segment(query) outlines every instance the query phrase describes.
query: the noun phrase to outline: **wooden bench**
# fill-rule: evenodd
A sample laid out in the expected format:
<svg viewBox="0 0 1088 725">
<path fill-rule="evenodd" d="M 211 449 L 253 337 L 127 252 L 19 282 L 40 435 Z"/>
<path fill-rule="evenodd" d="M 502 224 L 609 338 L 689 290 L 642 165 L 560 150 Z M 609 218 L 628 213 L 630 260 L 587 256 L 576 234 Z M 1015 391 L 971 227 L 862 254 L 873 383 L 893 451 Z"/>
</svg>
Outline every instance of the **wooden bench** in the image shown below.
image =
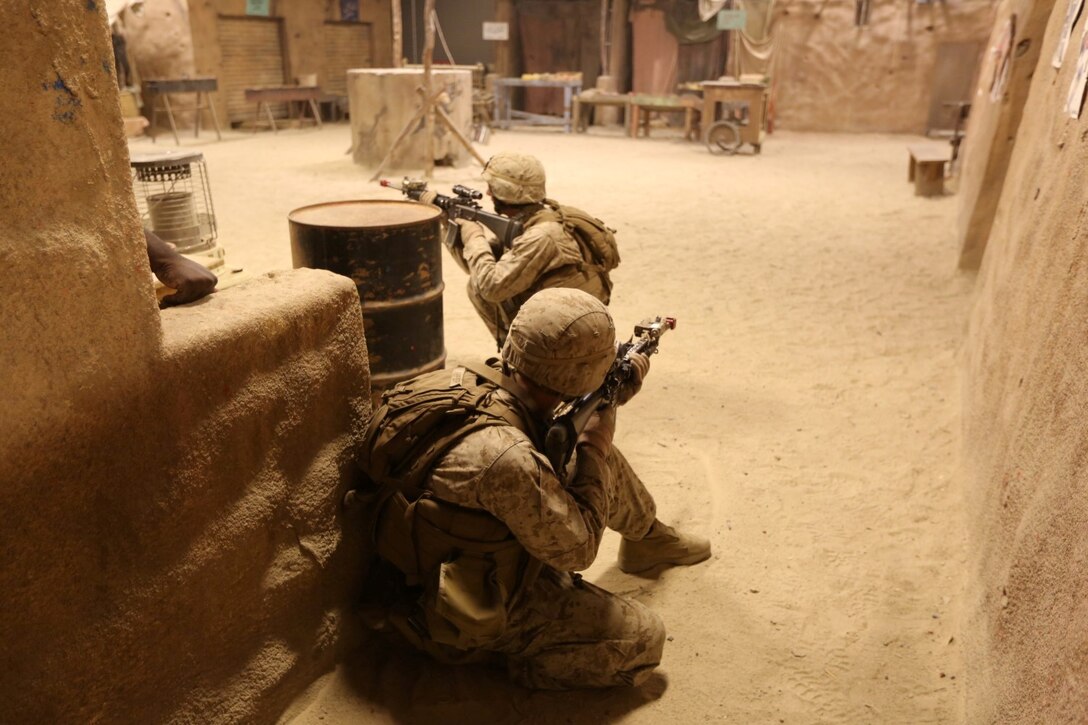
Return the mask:
<svg viewBox="0 0 1088 725">
<path fill-rule="evenodd" d="M 269 124 L 274 133 L 278 130 L 270 107 L 271 103 L 303 103 L 305 108 L 307 104 L 313 115 L 313 121 L 317 127 L 321 127 L 320 112 L 316 102 L 323 96 L 321 89 L 316 86 L 283 86 L 279 87 L 249 88 L 244 91 L 245 101 L 257 103 L 255 121 L 253 130 L 256 132 L 262 106 L 266 113 Z M 299 123 L 306 119 L 300 116 Z"/>
<path fill-rule="evenodd" d="M 944 194 L 945 164 L 951 159 L 948 146 L 933 144 L 908 146 L 909 156 L 908 180 L 914 183 L 916 196 L 940 196 Z"/>
<path fill-rule="evenodd" d="M 628 114 L 627 108 L 630 102 L 630 97 L 626 94 L 611 93 L 594 90 L 590 90 L 581 93 L 573 99 L 572 115 L 574 120 L 575 131 L 581 133 L 585 132 L 589 124 L 589 113 L 594 106 L 607 107 L 623 107 Z"/>
</svg>

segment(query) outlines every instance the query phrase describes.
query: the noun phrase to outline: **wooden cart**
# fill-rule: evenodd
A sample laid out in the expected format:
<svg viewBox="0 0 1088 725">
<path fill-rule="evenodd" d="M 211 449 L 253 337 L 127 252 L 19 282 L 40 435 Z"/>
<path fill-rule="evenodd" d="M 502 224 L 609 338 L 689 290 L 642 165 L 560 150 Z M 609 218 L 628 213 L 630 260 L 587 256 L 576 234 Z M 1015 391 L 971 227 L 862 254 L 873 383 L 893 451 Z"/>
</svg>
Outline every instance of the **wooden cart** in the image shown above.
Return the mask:
<svg viewBox="0 0 1088 725">
<path fill-rule="evenodd" d="M 703 102 L 702 123 L 704 128 L 703 139 L 712 153 L 735 153 L 744 143 L 751 144 L 755 153 L 759 153 L 766 134 L 767 118 L 768 89 L 765 84 L 745 83 L 728 80 L 702 82 Z"/>
</svg>

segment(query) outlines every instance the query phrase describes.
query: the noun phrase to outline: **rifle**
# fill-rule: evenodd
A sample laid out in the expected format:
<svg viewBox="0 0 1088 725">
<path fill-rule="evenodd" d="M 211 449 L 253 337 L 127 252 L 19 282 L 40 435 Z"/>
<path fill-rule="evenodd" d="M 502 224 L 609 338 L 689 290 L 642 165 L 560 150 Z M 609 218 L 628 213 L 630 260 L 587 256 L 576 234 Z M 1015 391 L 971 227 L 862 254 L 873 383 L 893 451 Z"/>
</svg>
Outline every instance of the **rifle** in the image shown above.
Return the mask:
<svg viewBox="0 0 1088 725">
<path fill-rule="evenodd" d="M 464 256 L 456 249 L 461 245 L 460 228 L 453 220 L 464 219 L 477 222 L 491 230 L 497 238 L 499 245 L 495 256 L 500 257 L 503 249 L 509 249 L 514 239 L 523 233 L 523 222 L 497 214 L 484 211 L 478 201 L 483 197 L 482 192 L 460 185 L 453 186 L 452 191 L 455 196 L 447 196 L 428 190 L 426 181 L 410 179 L 406 177 L 401 186 L 384 179 L 380 181 L 381 186 L 399 190 L 410 199 L 434 205 L 446 212 L 448 222 L 443 242 L 457 261 Z"/>
<path fill-rule="evenodd" d="M 560 479 L 565 478 L 567 467 L 579 435 L 585 427 L 593 413 L 605 406 L 614 404 L 619 391 L 631 379 L 632 369 L 631 355 L 639 353 L 649 356 L 657 352 L 660 337 L 667 331 L 675 329 L 676 319 L 671 317 L 655 317 L 638 323 L 630 340 L 618 346 L 616 356 L 601 386 L 596 390 L 559 409 L 556 414 L 545 436 L 544 452 Z"/>
</svg>

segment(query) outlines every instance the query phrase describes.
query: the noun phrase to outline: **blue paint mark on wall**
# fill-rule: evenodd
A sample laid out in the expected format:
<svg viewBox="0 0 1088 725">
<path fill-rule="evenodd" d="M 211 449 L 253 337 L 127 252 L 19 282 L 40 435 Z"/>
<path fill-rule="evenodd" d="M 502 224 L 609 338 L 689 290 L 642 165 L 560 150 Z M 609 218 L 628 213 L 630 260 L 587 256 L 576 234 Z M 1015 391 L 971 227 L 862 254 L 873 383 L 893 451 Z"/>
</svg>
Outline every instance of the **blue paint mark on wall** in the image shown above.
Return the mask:
<svg viewBox="0 0 1088 725">
<path fill-rule="evenodd" d="M 62 77 L 58 74 L 56 80 L 50 84 L 46 82 L 42 84 L 43 90 L 55 92 L 55 108 L 52 118 L 63 123 L 72 123 L 76 117 L 76 110 L 82 106 L 81 100 L 68 86 Z"/>
<path fill-rule="evenodd" d="M 112 75 L 112 62 L 108 59 L 102 59 L 101 66 L 104 72 L 108 75 Z"/>
</svg>

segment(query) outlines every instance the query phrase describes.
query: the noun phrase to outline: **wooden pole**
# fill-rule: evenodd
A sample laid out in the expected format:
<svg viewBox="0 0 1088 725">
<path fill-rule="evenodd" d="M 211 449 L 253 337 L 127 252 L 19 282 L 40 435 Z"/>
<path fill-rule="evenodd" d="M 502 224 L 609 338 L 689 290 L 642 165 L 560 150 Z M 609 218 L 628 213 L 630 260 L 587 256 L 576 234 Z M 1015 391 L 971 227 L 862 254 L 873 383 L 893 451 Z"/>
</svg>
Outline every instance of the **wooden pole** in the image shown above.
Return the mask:
<svg viewBox="0 0 1088 725">
<path fill-rule="evenodd" d="M 434 108 L 438 119 L 443 122 L 459 141 L 482 166 L 486 166 L 486 162 L 480 154 L 475 149 L 470 142 L 458 128 L 442 107 L 436 104 Z"/>
<path fill-rule="evenodd" d="M 627 32 L 629 5 L 628 0 L 613 0 L 612 7 L 609 52 L 609 74 L 615 78 L 616 90 L 621 93 L 628 91 L 627 79 L 629 74 L 629 66 Z"/>
<path fill-rule="evenodd" d="M 610 76 L 610 66 L 609 35 L 610 27 L 609 10 L 610 0 L 601 0 L 600 31 L 600 49 L 601 75 Z"/>
<path fill-rule="evenodd" d="M 435 14 L 435 0 L 426 0 L 424 10 L 424 29 L 423 76 L 425 124 L 426 139 L 425 144 L 425 163 L 424 170 L 426 178 L 432 178 L 434 170 L 434 140 L 435 120 L 433 110 L 433 103 L 429 102 L 432 92 L 432 64 L 435 36 L 434 20 Z"/>
<path fill-rule="evenodd" d="M 386 155 L 377 168 L 370 181 L 378 180 L 385 168 L 391 161 L 395 153 L 404 140 L 409 135 L 424 113 L 430 109 L 425 98 L 420 108 L 403 128 L 394 141 Z"/>
<path fill-rule="evenodd" d="M 516 29 L 516 15 L 513 5 L 513 0 L 498 0 L 496 7 L 496 21 L 508 23 L 509 32 L 508 41 L 498 41 L 496 45 L 496 53 L 494 71 L 500 77 L 510 77 L 515 75 Z"/>
<path fill-rule="evenodd" d="M 401 0 L 390 0 L 392 31 L 392 67 L 398 68 L 402 67 L 403 59 L 403 40 L 402 17 L 402 7 Z"/>
<path fill-rule="evenodd" d="M 481 165 L 486 165 L 485 161 L 439 105 L 439 98 L 446 96 L 443 88 L 433 93 L 431 88 L 433 51 L 435 38 L 434 11 L 435 0 L 426 0 L 424 12 L 425 24 L 425 40 L 423 58 L 423 81 L 417 92 L 420 96 L 421 106 L 398 135 L 372 177 L 372 181 L 378 179 L 385 168 L 391 161 L 398 148 L 412 132 L 421 118 L 425 121 L 425 150 L 426 154 L 424 170 L 426 178 L 432 178 L 434 169 L 434 135 L 436 116 Z"/>
</svg>

